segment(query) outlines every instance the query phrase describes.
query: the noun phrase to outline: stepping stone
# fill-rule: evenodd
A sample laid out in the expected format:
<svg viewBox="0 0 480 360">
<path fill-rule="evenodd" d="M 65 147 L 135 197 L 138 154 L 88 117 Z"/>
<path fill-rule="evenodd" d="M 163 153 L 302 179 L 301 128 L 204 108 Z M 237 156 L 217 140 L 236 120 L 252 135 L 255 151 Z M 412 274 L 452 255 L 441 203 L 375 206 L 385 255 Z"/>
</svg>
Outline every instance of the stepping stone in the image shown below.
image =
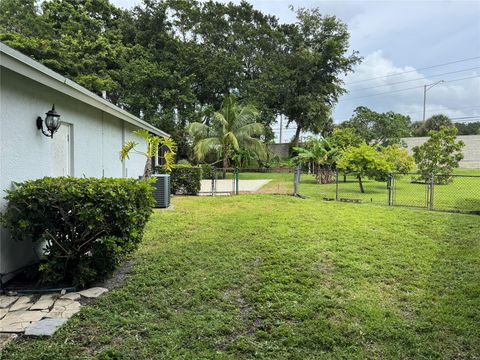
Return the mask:
<svg viewBox="0 0 480 360">
<path fill-rule="evenodd" d="M 60 299 L 56 301 L 54 306 L 50 312 L 44 317 L 49 318 L 56 318 L 67 319 L 71 317 L 80 311 L 81 305 L 79 302 L 71 300 L 65 299 Z"/>
<path fill-rule="evenodd" d="M 8 309 L 0 309 L 0 320 L 8 313 Z"/>
<path fill-rule="evenodd" d="M 33 305 L 32 300 L 33 299 L 29 296 L 22 296 L 18 298 L 18 299 L 9 309 L 9 311 L 14 311 L 27 310 Z"/>
<path fill-rule="evenodd" d="M 11 305 L 16 301 L 17 301 L 18 297 L 14 296 L 4 296 L 0 295 L 0 309 L 8 308 Z"/>
<path fill-rule="evenodd" d="M 80 295 L 87 298 L 96 298 L 103 294 L 103 293 L 108 292 L 108 289 L 101 287 L 92 287 L 94 288 L 87 289 L 79 292 Z"/>
<path fill-rule="evenodd" d="M 69 319 L 61 318 L 46 318 L 48 319 L 43 319 L 32 324 L 25 329 L 25 335 L 30 336 L 51 336 Z"/>
<path fill-rule="evenodd" d="M 72 293 L 68 293 L 60 297 L 60 299 L 64 299 L 73 300 L 75 301 L 80 299 L 81 297 L 81 295 L 79 293 L 75 292 L 70 292 Z"/>
<path fill-rule="evenodd" d="M 51 308 L 53 306 L 55 299 L 57 295 L 42 295 L 38 301 L 32 306 L 31 305 L 30 310 L 43 310 Z"/>
<path fill-rule="evenodd" d="M 38 311 L 14 311 L 12 312 L 8 312 L 0 322 L 0 332 L 15 333 L 23 332 L 30 324 L 30 323 L 35 322 L 41 319 L 45 316 L 45 313 Z"/>
</svg>

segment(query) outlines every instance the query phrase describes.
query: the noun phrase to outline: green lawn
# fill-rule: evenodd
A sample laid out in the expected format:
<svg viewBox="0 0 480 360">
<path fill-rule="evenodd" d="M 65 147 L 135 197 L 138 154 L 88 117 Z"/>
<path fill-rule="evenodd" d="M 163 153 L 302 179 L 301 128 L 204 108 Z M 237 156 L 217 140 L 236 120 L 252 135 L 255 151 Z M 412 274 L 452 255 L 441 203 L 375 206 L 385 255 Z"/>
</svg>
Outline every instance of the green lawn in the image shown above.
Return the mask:
<svg viewBox="0 0 480 360">
<path fill-rule="evenodd" d="M 460 176 L 453 178 L 453 182 L 447 185 L 441 185 L 435 186 L 433 203 L 436 210 L 455 210 L 480 211 L 480 170 L 470 169 L 456 169 L 455 174 Z M 363 179 L 365 191 L 362 195 L 359 191 L 358 181 L 355 176 L 347 176 L 347 182 L 343 182 L 343 178 L 341 175 L 339 186 L 339 198 L 356 199 L 369 203 L 388 204 L 388 193 L 386 183 L 367 179 Z M 413 174 L 399 177 L 396 181 L 394 202 L 398 205 L 422 207 L 426 207 L 426 185 L 412 183 Z M 272 179 L 272 181 L 260 190 L 265 193 L 274 193 L 289 194 L 293 193 L 293 173 L 240 173 L 240 180 L 255 179 Z M 299 194 L 315 199 L 321 200 L 325 197 L 335 198 L 335 184 L 316 184 L 314 176 L 302 173 Z M 478 177 L 463 177 L 467 175 L 474 175 Z"/>
<path fill-rule="evenodd" d="M 124 284 L 100 298 L 97 303 L 87 306 L 51 339 L 19 339 L 7 347 L 1 359 L 327 359 L 377 358 L 382 359 L 472 359 L 480 357 L 480 223 L 479 216 L 422 211 L 406 208 L 332 202 L 271 195 L 243 195 L 235 197 L 179 197 L 174 199 L 175 210 L 156 211 L 150 223 L 143 243 L 135 256 L 136 264 Z"/>
</svg>

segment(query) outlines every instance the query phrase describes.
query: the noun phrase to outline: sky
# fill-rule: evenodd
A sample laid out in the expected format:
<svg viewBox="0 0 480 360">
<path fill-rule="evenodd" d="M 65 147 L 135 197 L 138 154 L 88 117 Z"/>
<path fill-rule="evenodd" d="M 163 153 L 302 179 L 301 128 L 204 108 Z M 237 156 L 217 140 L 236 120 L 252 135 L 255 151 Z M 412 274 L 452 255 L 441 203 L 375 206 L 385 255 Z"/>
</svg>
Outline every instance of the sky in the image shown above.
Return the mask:
<svg viewBox="0 0 480 360">
<path fill-rule="evenodd" d="M 440 112 L 459 122 L 480 121 L 480 0 L 458 1 L 424 0 L 368 1 L 250 0 L 251 4 L 262 12 L 277 16 L 281 22 L 295 22 L 295 14 L 289 9 L 289 5 L 307 8 L 318 7 L 323 14 L 334 15 L 346 23 L 351 34 L 350 51 L 357 50 L 364 60 L 344 80 L 349 93 L 341 97 L 333 113 L 334 122 L 339 123 L 351 117 L 356 106 L 366 106 L 378 112 L 394 111 L 410 116 L 413 121 L 422 120 L 423 112 L 424 85 L 438 84 L 428 88 L 426 99 L 426 118 Z M 141 4 L 141 0 L 111 0 L 114 4 L 127 8 Z M 283 131 L 285 142 L 293 135 L 295 128 L 292 124 L 289 129 Z"/>
</svg>

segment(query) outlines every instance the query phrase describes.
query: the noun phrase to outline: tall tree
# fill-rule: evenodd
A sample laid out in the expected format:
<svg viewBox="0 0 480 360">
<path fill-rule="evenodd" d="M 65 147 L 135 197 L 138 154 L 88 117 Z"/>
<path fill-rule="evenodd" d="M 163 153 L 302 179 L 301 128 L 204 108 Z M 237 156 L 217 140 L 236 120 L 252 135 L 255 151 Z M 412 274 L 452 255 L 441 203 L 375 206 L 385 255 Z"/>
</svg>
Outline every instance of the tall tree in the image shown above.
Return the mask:
<svg viewBox="0 0 480 360">
<path fill-rule="evenodd" d="M 296 131 L 292 144 L 297 147 L 301 131 L 321 132 L 331 117 L 331 110 L 338 100 L 339 96 L 346 93 L 340 76 L 352 71 L 354 65 L 359 63 L 360 59 L 355 51 L 347 56 L 349 45 L 349 34 L 346 25 L 334 16 L 323 16 L 318 9 L 309 10 L 300 8 L 297 12 L 297 22 L 293 24 L 288 24 L 281 27 L 284 37 L 277 54 L 279 65 L 276 84 L 279 112 L 287 116 L 289 123 L 295 123 Z"/>
<path fill-rule="evenodd" d="M 411 132 L 411 124 L 410 117 L 390 111 L 385 113 L 379 113 L 361 105 L 355 109 L 352 117 L 347 121 L 340 125 L 343 127 L 353 128 L 357 134 L 363 138 L 368 143 L 376 145 L 376 144 L 386 146 L 394 144 L 398 144 L 401 142 L 401 138 L 409 136 Z"/>
<path fill-rule="evenodd" d="M 420 137 L 427 136 L 431 130 L 438 131 L 443 127 L 453 127 L 454 125 L 449 117 L 445 115 L 441 114 L 437 114 L 432 116 L 423 122 L 418 123 L 418 125 L 415 131 L 415 135 Z"/>
</svg>

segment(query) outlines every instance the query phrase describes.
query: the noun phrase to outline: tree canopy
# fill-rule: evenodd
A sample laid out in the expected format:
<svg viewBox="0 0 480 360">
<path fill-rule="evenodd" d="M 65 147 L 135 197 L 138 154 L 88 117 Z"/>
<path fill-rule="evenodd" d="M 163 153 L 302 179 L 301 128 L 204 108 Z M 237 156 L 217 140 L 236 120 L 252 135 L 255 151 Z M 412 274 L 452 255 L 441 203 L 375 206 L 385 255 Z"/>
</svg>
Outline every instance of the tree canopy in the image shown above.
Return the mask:
<svg viewBox="0 0 480 360">
<path fill-rule="evenodd" d="M 458 130 L 454 127 L 442 127 L 439 131 L 431 130 L 429 133 L 429 139 L 421 145 L 413 147 L 413 155 L 417 164 L 418 171 L 423 181 L 428 181 L 430 174 L 441 175 L 436 177 L 436 183 L 446 183 L 451 180 L 449 176 L 454 168 L 458 167 L 460 161 L 463 157 L 462 149 L 465 145 L 463 141 L 457 141 L 456 137 Z"/>
<path fill-rule="evenodd" d="M 438 131 L 443 127 L 453 127 L 454 125 L 450 118 L 443 114 L 438 114 L 432 116 L 424 121 L 426 122 L 420 122 L 416 123 L 415 131 L 414 135 L 421 137 L 428 136 L 429 132 L 433 130 Z"/>
<path fill-rule="evenodd" d="M 376 112 L 364 106 L 360 106 L 355 109 L 352 117 L 347 121 L 341 124 L 342 127 L 347 127 L 351 128 L 368 143 L 373 144 L 377 144 L 385 146 L 400 143 L 402 137 L 408 137 L 411 133 L 411 124 L 410 117 L 391 111 L 383 113 Z"/>
<path fill-rule="evenodd" d="M 131 9 L 122 9 L 105 0 L 0 0 L 0 40 L 100 95 L 102 91 L 106 91 L 108 100 L 117 105 L 172 134 L 178 145 L 178 158 L 185 158 L 188 153 L 188 140 L 184 129 L 190 122 L 202 122 L 207 115 L 219 110 L 224 96 L 232 92 L 241 101 L 255 106 L 261 112 L 258 121 L 268 129 L 279 113 L 288 116 L 289 122 L 297 124 L 296 141 L 301 130 L 319 132 L 332 125 L 331 110 L 344 90 L 340 76 L 349 72 L 360 60 L 356 52 L 349 53 L 349 34 L 346 25 L 335 17 L 321 14 L 318 9 L 296 11 L 297 22 L 281 25 L 276 17 L 264 14 L 245 1 L 236 4 L 211 1 L 181 0 L 143 0 L 142 4 Z M 267 140 L 273 137 L 272 130 L 265 132 Z"/>
</svg>

